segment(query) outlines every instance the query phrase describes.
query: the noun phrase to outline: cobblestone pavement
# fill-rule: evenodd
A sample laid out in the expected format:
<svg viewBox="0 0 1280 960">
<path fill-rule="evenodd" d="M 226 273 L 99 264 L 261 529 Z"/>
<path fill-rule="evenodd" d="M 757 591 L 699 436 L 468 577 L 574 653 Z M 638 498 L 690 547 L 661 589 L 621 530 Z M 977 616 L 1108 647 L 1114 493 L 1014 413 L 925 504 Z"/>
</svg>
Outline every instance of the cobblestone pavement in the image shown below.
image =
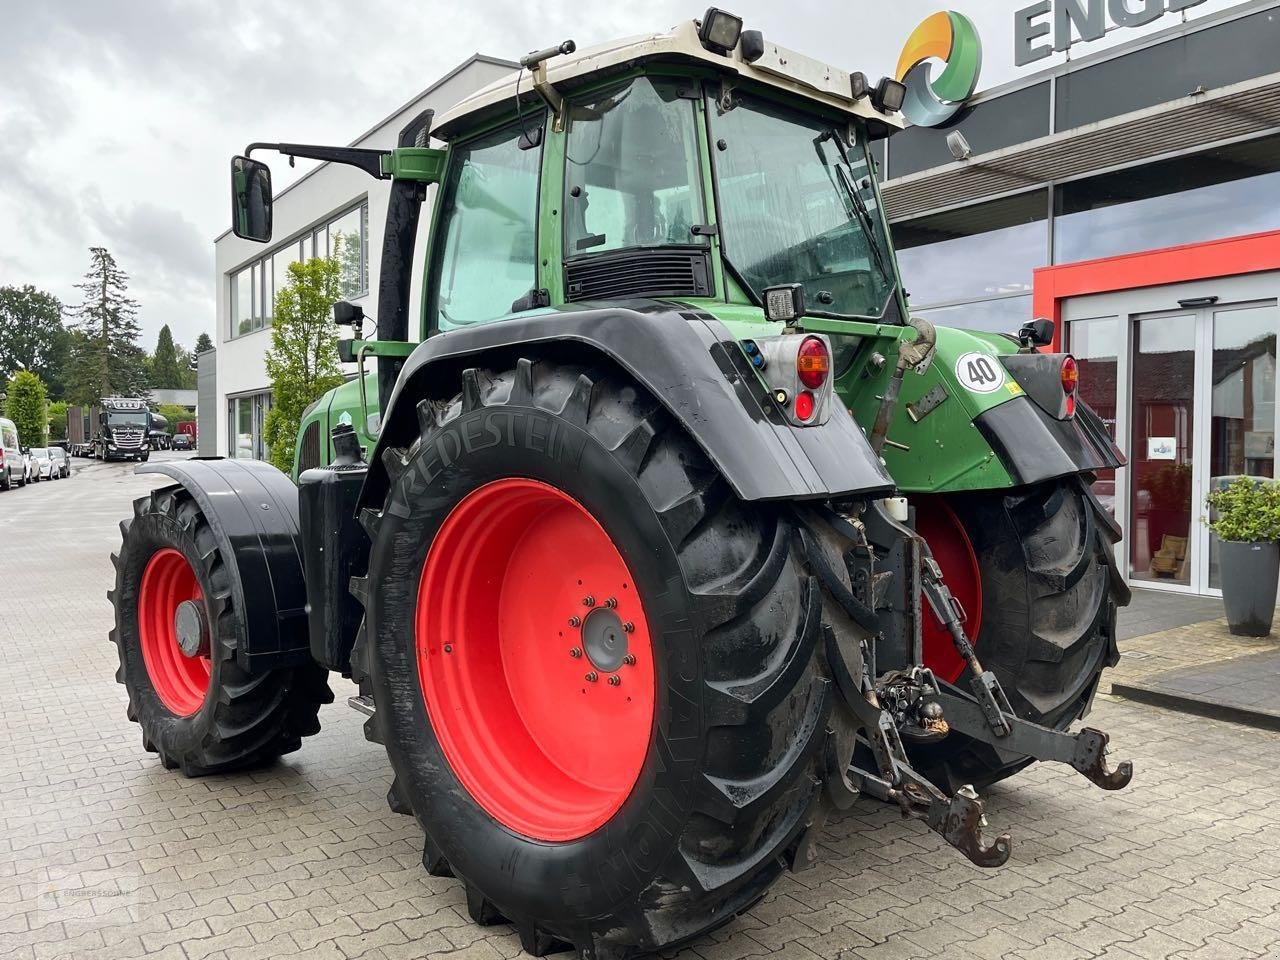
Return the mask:
<svg viewBox="0 0 1280 960">
<path fill-rule="evenodd" d="M 462 957 L 490 960 L 519 955 L 518 939 L 507 926 L 478 928 L 467 918 L 459 882 L 428 877 L 419 865 L 421 836 L 413 820 L 389 813 L 384 799 L 389 779 L 382 749 L 363 740 L 360 717 L 341 704 L 350 685 L 335 683 L 340 702 L 322 711 L 324 731 L 272 770 L 187 781 L 142 751 L 137 726 L 127 722 L 108 631 L 109 552 L 130 499 L 158 481 L 129 475 L 128 466 L 93 464 L 71 479 L 0 496 L 0 958 L 247 960 L 255 958 Z M 1040 766 L 990 791 L 992 822 L 1015 837 L 1011 864 L 996 872 L 974 869 L 918 825 L 875 803 L 861 804 L 827 830 L 818 868 L 783 880 L 749 915 L 681 952 L 681 960 L 735 960 L 740 957 L 1026 959 L 1280 957 L 1280 737 L 1121 702 L 1100 702 L 1092 721 L 1111 731 L 1120 756 L 1133 757 L 1138 771 L 1130 790 L 1106 795 L 1060 767 Z"/>
</svg>

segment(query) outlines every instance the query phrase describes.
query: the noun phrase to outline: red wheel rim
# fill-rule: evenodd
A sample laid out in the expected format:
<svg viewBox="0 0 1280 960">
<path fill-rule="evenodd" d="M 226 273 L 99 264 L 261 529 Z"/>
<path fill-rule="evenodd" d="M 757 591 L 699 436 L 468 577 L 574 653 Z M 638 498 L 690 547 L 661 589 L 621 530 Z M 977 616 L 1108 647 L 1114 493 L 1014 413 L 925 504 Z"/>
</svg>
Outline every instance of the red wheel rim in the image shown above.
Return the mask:
<svg viewBox="0 0 1280 960">
<path fill-rule="evenodd" d="M 921 497 L 914 500 L 917 532 L 924 537 L 941 569 L 946 585 L 965 610 L 964 630 L 976 649 L 982 615 L 982 590 L 980 570 L 974 550 L 962 523 L 942 497 Z M 926 611 L 923 618 L 923 644 L 924 662 L 939 678 L 954 683 L 964 671 L 966 664 L 955 648 L 950 635 L 926 604 L 922 604 Z"/>
<path fill-rule="evenodd" d="M 650 743 L 655 711 L 655 669 L 651 641 L 636 585 L 617 547 L 587 509 L 559 489 L 531 479 L 503 479 L 486 484 L 469 494 L 450 512 L 430 548 L 420 578 L 415 622 L 419 677 L 432 728 L 453 771 L 479 805 L 497 821 L 519 834 L 538 840 L 565 841 L 583 837 L 608 821 L 627 799 L 641 772 Z"/>
<path fill-rule="evenodd" d="M 198 711 L 205 700 L 210 685 L 211 661 L 206 657 L 186 657 L 178 644 L 175 621 L 178 605 L 187 600 L 201 600 L 202 594 L 195 573 L 183 554 L 172 548 L 163 548 L 152 556 L 143 573 L 138 598 L 138 623 L 143 659 L 153 688 L 164 705 L 178 716 L 189 716 Z"/>
</svg>

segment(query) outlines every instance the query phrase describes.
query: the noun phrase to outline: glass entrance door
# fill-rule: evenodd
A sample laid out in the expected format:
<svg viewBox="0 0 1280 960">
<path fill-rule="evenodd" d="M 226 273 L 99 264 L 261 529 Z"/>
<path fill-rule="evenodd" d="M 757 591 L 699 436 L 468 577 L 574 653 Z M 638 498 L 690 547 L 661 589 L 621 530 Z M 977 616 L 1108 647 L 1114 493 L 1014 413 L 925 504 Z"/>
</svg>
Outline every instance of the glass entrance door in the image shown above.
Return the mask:
<svg viewBox="0 0 1280 960">
<path fill-rule="evenodd" d="M 1276 422 L 1275 388 L 1276 374 L 1276 337 L 1280 314 L 1275 303 L 1205 308 L 1206 321 L 1212 324 L 1212 368 L 1206 371 L 1211 398 L 1211 418 L 1209 427 L 1206 489 L 1214 489 L 1238 475 L 1274 478 Z M 1217 537 L 1205 529 L 1203 535 L 1208 559 L 1207 586 L 1215 591 L 1221 589 Z"/>
<path fill-rule="evenodd" d="M 1134 583 L 1216 593 L 1221 588 L 1216 537 L 1202 524 L 1204 494 L 1240 475 L 1271 477 L 1275 476 L 1276 396 L 1276 341 L 1280 312 L 1274 303 L 1209 304 L 1179 311 L 1133 316 L 1130 352 L 1131 381 L 1129 426 L 1128 573 Z"/>
<path fill-rule="evenodd" d="M 1195 435 L 1197 311 L 1136 316 L 1132 331 L 1129 523 L 1129 576 L 1131 581 L 1192 587 L 1195 537 L 1193 529 L 1193 467 Z"/>
</svg>

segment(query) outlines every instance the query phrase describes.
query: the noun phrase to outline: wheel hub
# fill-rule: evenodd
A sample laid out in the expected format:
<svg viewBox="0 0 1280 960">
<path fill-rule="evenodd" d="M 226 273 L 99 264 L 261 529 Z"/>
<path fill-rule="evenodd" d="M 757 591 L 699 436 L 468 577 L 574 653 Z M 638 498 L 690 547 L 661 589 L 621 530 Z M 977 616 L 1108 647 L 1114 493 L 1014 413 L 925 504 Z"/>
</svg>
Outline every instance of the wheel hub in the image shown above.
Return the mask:
<svg viewBox="0 0 1280 960">
<path fill-rule="evenodd" d="M 628 643 L 623 620 L 613 608 L 596 608 L 588 614 L 582 625 L 583 648 L 592 665 L 601 672 L 612 673 L 622 666 L 628 655 Z"/>
<path fill-rule="evenodd" d="M 209 657 L 209 635 L 203 605 L 197 601 L 189 599 L 181 602 L 177 607 L 174 616 L 174 622 L 177 643 L 183 655 L 189 658 Z"/>
</svg>

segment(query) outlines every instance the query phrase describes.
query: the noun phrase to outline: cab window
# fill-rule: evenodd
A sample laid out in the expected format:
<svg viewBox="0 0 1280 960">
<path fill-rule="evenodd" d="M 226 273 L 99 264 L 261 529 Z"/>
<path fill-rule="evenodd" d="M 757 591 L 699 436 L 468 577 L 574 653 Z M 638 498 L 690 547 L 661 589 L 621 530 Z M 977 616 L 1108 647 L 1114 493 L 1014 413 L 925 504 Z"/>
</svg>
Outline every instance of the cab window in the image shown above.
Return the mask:
<svg viewBox="0 0 1280 960">
<path fill-rule="evenodd" d="M 510 313 L 514 302 L 536 287 L 536 223 L 540 149 L 520 149 L 521 126 L 516 125 L 453 148 L 433 244 L 430 297 L 427 318 L 428 330 L 447 330 L 498 319 Z M 525 125 L 530 129 L 542 119 L 526 116 Z"/>
<path fill-rule="evenodd" d="M 692 234 L 693 225 L 705 223 L 694 101 L 683 95 L 677 81 L 640 77 L 570 104 L 566 151 L 565 256 L 570 257 L 636 247 L 706 244 L 705 237 Z"/>
</svg>

